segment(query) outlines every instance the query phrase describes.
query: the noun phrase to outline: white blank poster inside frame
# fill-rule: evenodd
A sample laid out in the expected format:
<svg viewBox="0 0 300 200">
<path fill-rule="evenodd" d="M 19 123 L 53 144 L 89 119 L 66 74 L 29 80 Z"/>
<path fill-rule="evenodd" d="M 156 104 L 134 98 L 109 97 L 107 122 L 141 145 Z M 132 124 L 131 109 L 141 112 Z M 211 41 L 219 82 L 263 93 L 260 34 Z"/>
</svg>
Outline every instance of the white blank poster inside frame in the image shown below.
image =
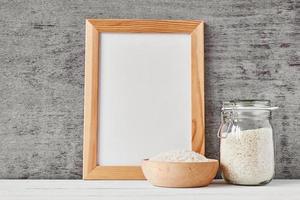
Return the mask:
<svg viewBox="0 0 300 200">
<path fill-rule="evenodd" d="M 101 47 L 99 51 L 100 56 L 99 69 L 98 143 L 97 163 L 101 165 L 139 165 L 142 159 L 152 156 L 160 152 L 178 149 L 191 149 L 191 47 L 191 36 L 188 34 L 146 33 L 101 33 L 99 42 Z"/>
</svg>

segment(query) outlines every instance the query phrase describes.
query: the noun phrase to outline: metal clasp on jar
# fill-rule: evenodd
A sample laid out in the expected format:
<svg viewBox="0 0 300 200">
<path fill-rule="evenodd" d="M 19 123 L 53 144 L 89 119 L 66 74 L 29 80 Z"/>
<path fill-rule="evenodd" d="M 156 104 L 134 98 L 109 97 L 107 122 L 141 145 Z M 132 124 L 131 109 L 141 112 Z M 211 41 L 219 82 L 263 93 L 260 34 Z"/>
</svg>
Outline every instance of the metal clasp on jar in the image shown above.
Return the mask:
<svg viewBox="0 0 300 200">
<path fill-rule="evenodd" d="M 231 131 L 237 121 L 238 114 L 237 113 L 234 108 L 229 112 L 228 120 L 227 117 L 224 121 L 224 113 L 223 113 L 224 111 L 221 112 L 221 124 L 218 130 L 217 136 L 219 137 L 217 138 L 226 138 Z M 223 131 L 223 127 L 224 128 L 226 124 L 228 124 L 226 130 L 227 131 Z M 222 134 L 225 133 L 224 135 Z"/>
</svg>

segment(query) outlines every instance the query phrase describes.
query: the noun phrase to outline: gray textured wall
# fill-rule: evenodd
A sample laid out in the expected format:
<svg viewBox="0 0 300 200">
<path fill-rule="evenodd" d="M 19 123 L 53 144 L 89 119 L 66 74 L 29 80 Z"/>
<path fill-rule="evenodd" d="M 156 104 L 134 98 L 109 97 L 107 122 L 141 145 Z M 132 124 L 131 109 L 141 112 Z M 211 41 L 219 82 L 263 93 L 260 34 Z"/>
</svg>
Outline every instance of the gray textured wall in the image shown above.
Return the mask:
<svg viewBox="0 0 300 200">
<path fill-rule="evenodd" d="M 206 21 L 205 39 L 206 81 L 206 131 L 207 137 L 206 154 L 210 157 L 218 157 L 218 141 L 216 134 L 219 123 L 220 101 L 238 98 L 263 98 L 272 100 L 281 109 L 273 114 L 273 122 L 276 135 L 276 178 L 300 178 L 300 114 L 300 103 L 299 16 L 299 4 L 294 0 L 266 0 L 262 1 L 224 0 L 197 1 L 145 0 L 115 1 L 96 0 L 82 1 L 0 0 L 0 178 L 81 178 L 82 168 L 83 97 L 84 79 L 84 52 L 85 18 L 154 18 L 177 19 L 202 19 Z"/>
</svg>

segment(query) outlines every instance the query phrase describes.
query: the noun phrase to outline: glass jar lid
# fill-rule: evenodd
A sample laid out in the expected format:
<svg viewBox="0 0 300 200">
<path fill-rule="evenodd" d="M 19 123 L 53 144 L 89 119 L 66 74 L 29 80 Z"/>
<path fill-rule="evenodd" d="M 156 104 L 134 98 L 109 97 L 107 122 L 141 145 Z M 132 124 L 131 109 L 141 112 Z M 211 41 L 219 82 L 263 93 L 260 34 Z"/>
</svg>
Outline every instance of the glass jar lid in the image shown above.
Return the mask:
<svg viewBox="0 0 300 200">
<path fill-rule="evenodd" d="M 233 100 L 229 101 L 224 101 L 222 107 L 222 111 L 229 110 L 274 110 L 279 108 L 277 107 L 272 107 L 271 105 L 271 101 L 269 100 Z"/>
</svg>

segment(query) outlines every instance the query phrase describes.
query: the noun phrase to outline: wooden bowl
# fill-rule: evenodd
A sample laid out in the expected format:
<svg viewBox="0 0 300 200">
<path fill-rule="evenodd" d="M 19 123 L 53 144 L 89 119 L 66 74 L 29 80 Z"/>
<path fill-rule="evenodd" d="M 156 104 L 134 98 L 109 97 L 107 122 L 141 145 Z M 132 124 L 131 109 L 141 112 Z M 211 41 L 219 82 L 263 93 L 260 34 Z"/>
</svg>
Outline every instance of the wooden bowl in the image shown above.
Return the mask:
<svg viewBox="0 0 300 200">
<path fill-rule="evenodd" d="M 218 160 L 210 159 L 205 162 L 174 162 L 152 161 L 148 160 L 150 159 L 145 159 L 142 163 L 142 168 L 144 175 L 149 182 L 153 185 L 163 187 L 201 187 L 209 185 L 215 177 L 218 170 L 219 164 Z"/>
</svg>

